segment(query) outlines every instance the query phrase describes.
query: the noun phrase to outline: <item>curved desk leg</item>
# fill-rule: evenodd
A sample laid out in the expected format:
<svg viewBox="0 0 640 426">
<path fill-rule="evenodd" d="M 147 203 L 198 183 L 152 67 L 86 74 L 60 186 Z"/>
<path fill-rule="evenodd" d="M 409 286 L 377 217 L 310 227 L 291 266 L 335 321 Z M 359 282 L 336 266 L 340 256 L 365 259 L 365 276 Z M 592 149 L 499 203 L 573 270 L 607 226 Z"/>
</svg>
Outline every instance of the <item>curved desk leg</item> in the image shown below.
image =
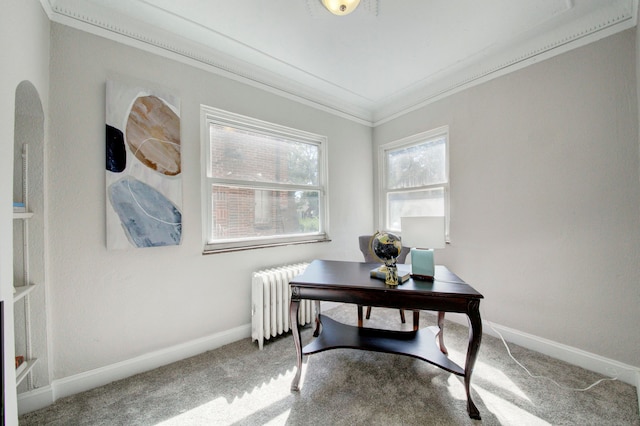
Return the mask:
<svg viewBox="0 0 640 426">
<path fill-rule="evenodd" d="M 300 331 L 298 325 L 298 310 L 300 302 L 299 300 L 293 300 L 292 298 L 290 305 L 290 322 L 295 345 L 296 349 L 297 357 L 297 370 L 291 385 L 291 391 L 299 391 L 299 382 L 301 374 L 302 366 L 302 351 Z"/>
<path fill-rule="evenodd" d="M 316 327 L 313 334 L 314 337 L 318 337 L 320 332 L 320 330 L 321 324 L 319 316 L 320 318 L 321 309 L 320 302 L 319 300 L 314 302 L 315 306 L 315 319 Z"/>
<path fill-rule="evenodd" d="M 471 374 L 472 374 L 482 337 L 482 326 L 479 308 L 479 300 L 473 300 L 468 302 L 468 315 L 470 323 L 469 334 L 469 343 L 467 353 L 464 378 L 466 394 L 467 394 L 467 408 L 470 418 L 481 420 L 479 411 L 471 399 L 470 388 Z"/>
<path fill-rule="evenodd" d="M 448 351 L 444 343 L 444 324 L 445 312 L 439 311 L 438 314 L 437 320 L 437 324 L 439 328 L 438 339 L 440 349 L 442 353 L 447 354 L 448 354 Z"/>
</svg>

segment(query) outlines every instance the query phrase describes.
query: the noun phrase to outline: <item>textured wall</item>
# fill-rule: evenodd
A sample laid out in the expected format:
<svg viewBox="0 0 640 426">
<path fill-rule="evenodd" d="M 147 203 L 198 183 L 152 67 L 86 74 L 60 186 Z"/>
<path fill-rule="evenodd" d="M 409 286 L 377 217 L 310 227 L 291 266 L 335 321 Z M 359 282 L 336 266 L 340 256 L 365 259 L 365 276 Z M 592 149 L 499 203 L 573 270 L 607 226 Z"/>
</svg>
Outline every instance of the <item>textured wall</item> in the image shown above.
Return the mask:
<svg viewBox="0 0 640 426">
<path fill-rule="evenodd" d="M 635 29 L 623 32 L 464 91 L 376 128 L 374 132 L 375 145 L 443 125 L 450 125 L 451 245 L 436 254 L 439 262 L 446 264 L 483 293 L 486 299 L 482 304 L 484 318 L 505 326 L 640 367 L 640 337 L 636 324 L 640 323 L 640 196 L 635 55 Z"/>
<path fill-rule="evenodd" d="M 16 111 L 16 90 L 21 82 L 33 89 L 31 100 L 40 99 L 34 103 L 40 103 L 46 118 L 48 107 L 49 77 L 49 22 L 39 3 L 34 1 L 9 0 L 2 3 L 3 12 L 0 16 L 0 40 L 5 41 L 0 49 L 0 129 L 0 236 L 0 298 L 5 301 L 5 371 L 7 375 L 5 382 L 6 424 L 17 424 L 17 406 L 14 374 L 13 329 L 13 305 L 12 246 L 10 237 L 13 231 L 12 211 L 10 206 L 13 200 L 13 150 L 16 115 L 29 114 L 29 105 L 22 111 Z M 45 306 L 39 305 L 39 311 L 35 313 L 37 322 L 46 320 Z M 42 261 L 44 255 L 45 243 L 41 241 L 35 256 Z M 44 377 L 40 384 L 46 384 L 46 355 L 42 360 Z M 38 299 L 43 298 L 45 289 L 42 285 L 38 290 Z M 42 184 L 40 184 L 39 208 L 44 209 L 42 202 Z M 44 223 L 39 217 L 38 227 L 41 236 Z M 40 278 L 45 266 L 41 264 L 38 270 Z M 16 132 L 23 133 L 19 125 Z M 38 158 L 42 166 L 42 155 Z"/>
<path fill-rule="evenodd" d="M 51 137 L 48 172 L 50 219 L 52 340 L 55 380 L 250 323 L 250 272 L 260 268 L 319 257 L 360 259 L 356 235 L 371 231 L 373 224 L 372 204 L 371 129 L 209 72 L 59 25 L 52 26 L 51 101 Z M 331 243 L 302 245 L 202 256 L 200 103 L 287 126 L 328 136 L 330 232 Z M 105 83 L 108 78 L 144 87 L 161 87 L 173 92 L 181 98 L 183 187 L 183 240 L 180 246 L 107 252 L 105 243 Z"/>
</svg>

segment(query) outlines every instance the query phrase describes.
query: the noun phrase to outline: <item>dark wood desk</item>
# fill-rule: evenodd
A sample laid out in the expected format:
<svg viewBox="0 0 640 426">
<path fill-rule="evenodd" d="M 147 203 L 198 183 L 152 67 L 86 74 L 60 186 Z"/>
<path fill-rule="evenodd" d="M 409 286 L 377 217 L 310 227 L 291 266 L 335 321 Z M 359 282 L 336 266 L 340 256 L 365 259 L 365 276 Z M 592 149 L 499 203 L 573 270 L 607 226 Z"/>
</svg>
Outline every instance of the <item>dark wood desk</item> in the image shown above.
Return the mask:
<svg viewBox="0 0 640 426">
<path fill-rule="evenodd" d="M 290 317 L 297 354 L 297 370 L 290 389 L 298 391 L 302 365 L 302 356 L 337 348 L 350 348 L 406 355 L 421 359 L 459 376 L 463 376 L 467 397 L 467 410 L 471 418 L 480 419 L 480 414 L 470 395 L 471 376 L 481 341 L 482 327 L 479 306 L 482 295 L 443 266 L 436 266 L 435 282 L 410 280 L 396 287 L 387 287 L 383 281 L 370 277 L 369 271 L 379 265 L 368 263 L 314 260 L 303 273 L 289 282 L 292 292 L 290 310 Z M 301 299 L 315 300 L 318 313 L 319 301 L 334 301 L 359 305 L 409 309 L 415 311 L 424 310 L 465 313 L 471 322 L 465 368 L 460 367 L 446 356 L 446 349 L 437 347 L 435 339 L 436 335 L 442 336 L 442 321 L 438 321 L 440 326 L 410 331 L 393 331 L 351 326 L 339 323 L 324 315 L 317 314 L 316 320 L 315 339 L 302 349 L 298 322 L 298 310 Z"/>
</svg>

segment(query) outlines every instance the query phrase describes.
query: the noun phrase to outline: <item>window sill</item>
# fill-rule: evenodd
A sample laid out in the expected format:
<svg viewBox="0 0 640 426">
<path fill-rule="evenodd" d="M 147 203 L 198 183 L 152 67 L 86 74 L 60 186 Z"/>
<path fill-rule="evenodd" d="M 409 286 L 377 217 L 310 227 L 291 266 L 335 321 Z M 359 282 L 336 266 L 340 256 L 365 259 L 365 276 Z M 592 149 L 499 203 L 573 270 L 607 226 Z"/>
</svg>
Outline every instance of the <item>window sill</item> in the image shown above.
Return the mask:
<svg viewBox="0 0 640 426">
<path fill-rule="evenodd" d="M 294 245 L 308 244 L 317 243 L 324 243 L 331 242 L 331 239 L 327 238 L 317 238 L 308 240 L 296 241 L 284 242 L 270 243 L 258 244 L 246 246 L 237 247 L 211 248 L 205 248 L 202 254 L 205 255 L 225 253 L 242 251 L 275 247 Z"/>
</svg>

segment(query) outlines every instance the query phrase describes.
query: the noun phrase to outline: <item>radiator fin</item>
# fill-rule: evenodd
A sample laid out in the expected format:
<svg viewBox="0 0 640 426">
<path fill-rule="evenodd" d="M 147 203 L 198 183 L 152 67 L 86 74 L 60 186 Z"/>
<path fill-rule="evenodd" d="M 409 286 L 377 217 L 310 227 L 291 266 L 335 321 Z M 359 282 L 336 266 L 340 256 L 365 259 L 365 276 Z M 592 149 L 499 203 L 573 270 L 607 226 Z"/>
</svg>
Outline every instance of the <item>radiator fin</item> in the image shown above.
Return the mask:
<svg viewBox="0 0 640 426">
<path fill-rule="evenodd" d="M 291 298 L 289 283 L 292 279 L 303 272 L 309 263 L 298 263 L 261 270 L 252 273 L 252 341 L 256 339 L 261 350 L 264 341 L 290 331 L 289 310 Z M 298 316 L 299 325 L 305 325 L 312 322 L 313 317 L 312 300 L 302 300 L 299 307 Z"/>
</svg>

